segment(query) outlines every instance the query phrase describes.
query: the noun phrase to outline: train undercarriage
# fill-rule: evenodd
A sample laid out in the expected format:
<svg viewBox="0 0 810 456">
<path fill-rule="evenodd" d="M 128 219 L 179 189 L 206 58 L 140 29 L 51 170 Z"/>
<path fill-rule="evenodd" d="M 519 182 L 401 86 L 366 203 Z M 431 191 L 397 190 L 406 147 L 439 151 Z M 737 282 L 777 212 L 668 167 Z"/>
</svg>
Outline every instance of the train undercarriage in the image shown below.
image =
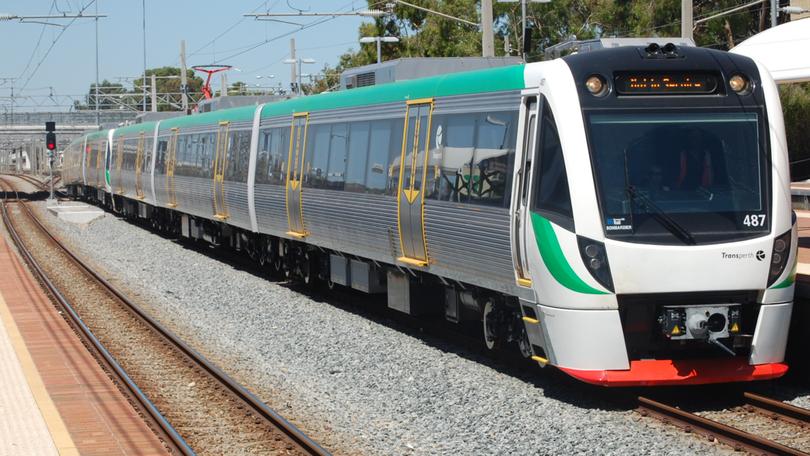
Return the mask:
<svg viewBox="0 0 810 456">
<path fill-rule="evenodd" d="M 383 263 L 323 248 L 299 241 L 248 231 L 223 222 L 189 215 L 167 208 L 156 207 L 146 203 L 86 186 L 77 186 L 69 188 L 69 194 L 92 204 L 100 206 L 132 222 L 149 228 L 162 234 L 229 250 L 246 256 L 270 277 L 279 280 L 290 280 L 309 287 L 332 290 L 340 286 L 371 295 L 386 294 L 388 307 L 412 316 L 426 318 L 439 317 L 462 326 L 465 332 L 474 332 L 488 352 L 518 351 L 526 359 L 538 354 L 544 356 L 542 348 L 530 345 L 518 299 L 466 283 L 448 280 L 435 275 Z"/>
</svg>

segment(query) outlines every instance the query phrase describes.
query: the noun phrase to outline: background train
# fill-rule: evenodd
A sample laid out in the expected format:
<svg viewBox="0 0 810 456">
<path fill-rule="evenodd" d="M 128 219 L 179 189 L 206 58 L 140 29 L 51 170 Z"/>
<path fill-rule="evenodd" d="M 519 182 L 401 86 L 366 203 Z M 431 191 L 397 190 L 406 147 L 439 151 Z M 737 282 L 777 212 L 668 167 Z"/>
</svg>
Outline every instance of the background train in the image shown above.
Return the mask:
<svg viewBox="0 0 810 456">
<path fill-rule="evenodd" d="M 145 123 L 92 133 L 72 143 L 65 152 L 63 179 L 72 193 L 177 235 L 233 247 L 264 265 L 303 282 L 321 281 L 372 293 L 386 293 L 389 307 L 414 315 L 440 313 L 453 322 L 478 321 L 488 349 L 510 344 L 543 366 L 550 364 L 583 381 L 608 386 L 712 383 L 777 378 L 785 373 L 784 354 L 793 302 L 797 233 L 790 203 L 788 159 L 779 96 L 768 72 L 747 58 L 713 50 L 654 45 L 603 50 L 551 61 L 420 79 Z"/>
</svg>

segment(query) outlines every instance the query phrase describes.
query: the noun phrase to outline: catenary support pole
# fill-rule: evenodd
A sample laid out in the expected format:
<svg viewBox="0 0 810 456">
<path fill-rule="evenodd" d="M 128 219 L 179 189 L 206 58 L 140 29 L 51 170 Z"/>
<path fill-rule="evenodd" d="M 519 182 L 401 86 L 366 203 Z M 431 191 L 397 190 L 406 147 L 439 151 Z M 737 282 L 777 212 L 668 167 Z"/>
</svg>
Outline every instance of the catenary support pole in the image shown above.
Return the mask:
<svg viewBox="0 0 810 456">
<path fill-rule="evenodd" d="M 693 0 L 681 0 L 681 34 L 682 38 L 686 38 L 693 39 Z"/>
<path fill-rule="evenodd" d="M 493 9 L 492 0 L 482 0 L 481 5 L 481 19 L 482 41 L 482 57 L 494 57 L 494 45 L 493 22 Z"/>
</svg>

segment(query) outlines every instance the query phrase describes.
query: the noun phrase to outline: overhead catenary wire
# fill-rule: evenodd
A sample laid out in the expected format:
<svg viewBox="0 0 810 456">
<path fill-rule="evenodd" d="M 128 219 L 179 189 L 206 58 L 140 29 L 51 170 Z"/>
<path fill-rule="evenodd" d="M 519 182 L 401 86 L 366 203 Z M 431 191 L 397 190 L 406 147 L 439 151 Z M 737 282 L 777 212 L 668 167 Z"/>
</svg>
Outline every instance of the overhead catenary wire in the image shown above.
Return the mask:
<svg viewBox="0 0 810 456">
<path fill-rule="evenodd" d="M 43 24 L 38 38 L 34 48 L 27 62 L 25 67 L 18 77 L 18 80 L 22 78 L 28 70 L 38 50 L 45 32 L 47 25 Z M 51 15 L 55 7 L 60 12 L 56 6 L 56 0 L 53 0 L 51 6 L 47 15 Z"/>
<path fill-rule="evenodd" d="M 20 91 L 24 90 L 28 85 L 57 43 L 62 36 L 81 15 L 88 8 L 94 4 L 96 0 L 90 0 L 86 5 L 82 7 L 76 17 L 72 18 L 70 22 L 68 22 L 52 42 L 48 49 L 27 78 L 20 88 Z"/>
</svg>

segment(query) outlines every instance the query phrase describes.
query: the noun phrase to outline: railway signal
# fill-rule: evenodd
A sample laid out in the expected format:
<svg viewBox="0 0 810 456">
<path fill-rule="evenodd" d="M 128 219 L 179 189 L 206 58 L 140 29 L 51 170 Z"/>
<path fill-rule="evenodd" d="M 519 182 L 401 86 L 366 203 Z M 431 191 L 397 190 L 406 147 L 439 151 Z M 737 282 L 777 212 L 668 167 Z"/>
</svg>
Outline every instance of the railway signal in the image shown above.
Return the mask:
<svg viewBox="0 0 810 456">
<path fill-rule="evenodd" d="M 54 199 L 53 187 L 53 160 L 54 152 L 56 149 L 55 121 L 48 121 L 45 123 L 46 137 L 46 147 L 48 150 L 49 167 L 50 177 L 50 195 L 49 199 L 52 200 Z"/>
</svg>

